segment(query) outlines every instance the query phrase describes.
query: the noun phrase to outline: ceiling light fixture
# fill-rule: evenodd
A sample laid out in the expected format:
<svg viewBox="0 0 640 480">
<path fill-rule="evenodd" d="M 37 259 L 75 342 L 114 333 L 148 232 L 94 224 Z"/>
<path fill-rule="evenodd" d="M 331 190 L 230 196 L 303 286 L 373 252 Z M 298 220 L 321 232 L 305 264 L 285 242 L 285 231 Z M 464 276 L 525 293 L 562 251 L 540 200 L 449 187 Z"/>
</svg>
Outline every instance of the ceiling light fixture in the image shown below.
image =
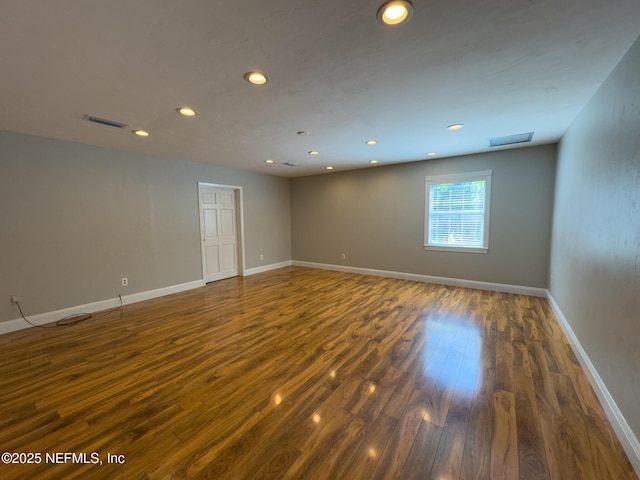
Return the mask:
<svg viewBox="0 0 640 480">
<path fill-rule="evenodd" d="M 462 124 L 453 124 L 446 127 L 446 128 L 451 131 L 454 131 L 462 129 L 465 126 Z"/>
<path fill-rule="evenodd" d="M 269 81 L 266 75 L 261 72 L 257 71 L 250 72 L 246 72 L 244 76 L 245 80 L 254 85 L 264 85 Z"/>
<path fill-rule="evenodd" d="M 143 137 L 148 137 L 149 135 L 150 134 L 146 131 L 142 130 L 135 130 L 131 132 L 138 136 Z"/>
<path fill-rule="evenodd" d="M 330 170 L 334 170 L 334 167 L 332 166 L 327 166 L 326 169 L 327 170 L 332 171 Z"/>
<path fill-rule="evenodd" d="M 372 159 L 374 160 L 370 160 L 369 163 L 372 164 L 377 164 L 378 162 L 378 160 Z"/>
<path fill-rule="evenodd" d="M 318 155 L 320 152 L 316 150 L 313 150 L 308 152 L 310 155 Z"/>
<path fill-rule="evenodd" d="M 177 109 L 177 110 L 181 115 L 191 117 L 196 115 L 196 111 L 189 107 L 181 107 Z"/>
<path fill-rule="evenodd" d="M 429 157 L 437 155 L 437 152 L 431 152 L 427 153 L 427 156 L 431 156 Z"/>
<path fill-rule="evenodd" d="M 377 141 L 375 140 L 369 140 L 365 142 L 368 145 L 376 145 L 377 143 Z"/>
<path fill-rule="evenodd" d="M 399 25 L 408 22 L 411 18 L 413 14 L 413 7 L 412 2 L 399 0 L 400 1 L 390 1 L 381 6 L 377 13 L 377 18 L 379 23 L 389 25 Z"/>
<path fill-rule="evenodd" d="M 268 164 L 273 164 L 274 162 L 274 160 L 270 159 L 265 160 L 265 163 Z"/>
</svg>

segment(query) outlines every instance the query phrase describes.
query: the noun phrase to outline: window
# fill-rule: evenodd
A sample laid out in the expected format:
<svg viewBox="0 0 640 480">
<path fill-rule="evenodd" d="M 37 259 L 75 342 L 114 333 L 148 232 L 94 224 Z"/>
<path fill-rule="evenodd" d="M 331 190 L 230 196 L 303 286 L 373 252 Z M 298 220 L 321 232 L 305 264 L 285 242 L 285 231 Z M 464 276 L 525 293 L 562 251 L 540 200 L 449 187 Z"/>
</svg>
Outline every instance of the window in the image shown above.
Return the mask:
<svg viewBox="0 0 640 480">
<path fill-rule="evenodd" d="M 478 253 L 486 253 L 488 249 L 489 220 L 491 179 L 492 170 L 480 172 L 425 177 L 425 249 L 469 252 Z"/>
</svg>

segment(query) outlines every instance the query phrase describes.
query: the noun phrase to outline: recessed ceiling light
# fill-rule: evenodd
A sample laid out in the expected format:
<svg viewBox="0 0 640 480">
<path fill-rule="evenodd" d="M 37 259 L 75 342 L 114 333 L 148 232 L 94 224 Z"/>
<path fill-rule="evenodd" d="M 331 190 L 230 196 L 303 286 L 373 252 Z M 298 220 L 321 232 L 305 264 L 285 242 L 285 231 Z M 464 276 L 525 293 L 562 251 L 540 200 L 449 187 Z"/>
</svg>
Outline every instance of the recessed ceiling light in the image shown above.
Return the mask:
<svg viewBox="0 0 640 480">
<path fill-rule="evenodd" d="M 188 107 L 181 107 L 177 109 L 178 113 L 179 113 L 184 116 L 189 116 L 189 117 L 197 115 L 196 114 L 196 113 L 192 108 Z"/>
<path fill-rule="evenodd" d="M 320 152 L 316 150 L 313 150 L 308 152 L 310 155 L 318 155 Z"/>
<path fill-rule="evenodd" d="M 430 152 L 426 155 L 429 156 L 433 156 L 437 155 L 437 152 Z"/>
<path fill-rule="evenodd" d="M 268 79 L 266 75 L 262 73 L 257 71 L 252 71 L 254 72 L 247 72 L 244 76 L 245 80 L 252 84 L 257 85 L 263 85 L 267 83 Z"/>
<path fill-rule="evenodd" d="M 150 134 L 146 131 L 142 130 L 135 130 L 131 133 L 133 133 L 138 136 L 143 137 L 148 137 L 149 135 Z"/>
<path fill-rule="evenodd" d="M 327 165 L 326 170 L 334 170 L 334 167 L 332 166 L 328 166 Z"/>
<path fill-rule="evenodd" d="M 372 164 L 377 164 L 378 162 L 378 160 L 373 159 L 372 161 L 371 159 L 369 163 Z"/>
<path fill-rule="evenodd" d="M 365 142 L 368 145 L 376 145 L 377 143 L 377 141 L 375 140 L 369 140 Z"/>
<path fill-rule="evenodd" d="M 453 124 L 446 127 L 446 128 L 451 131 L 454 131 L 462 129 L 465 126 L 462 124 Z"/>
<path fill-rule="evenodd" d="M 381 6 L 377 13 L 377 18 L 380 23 L 388 25 L 397 25 L 405 23 L 409 21 L 413 14 L 413 6 L 411 2 L 399 0 L 400 1 L 390 1 Z"/>
<path fill-rule="evenodd" d="M 265 160 L 265 163 L 268 164 L 273 164 L 274 162 L 274 160 L 270 159 Z"/>
</svg>

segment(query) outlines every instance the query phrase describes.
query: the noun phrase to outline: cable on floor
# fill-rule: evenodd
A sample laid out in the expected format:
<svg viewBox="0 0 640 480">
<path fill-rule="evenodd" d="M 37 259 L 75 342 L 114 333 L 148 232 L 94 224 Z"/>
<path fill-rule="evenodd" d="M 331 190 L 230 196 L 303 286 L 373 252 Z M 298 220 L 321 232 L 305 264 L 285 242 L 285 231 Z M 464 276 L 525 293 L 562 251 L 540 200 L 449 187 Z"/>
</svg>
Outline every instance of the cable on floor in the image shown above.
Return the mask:
<svg viewBox="0 0 640 480">
<path fill-rule="evenodd" d="M 33 327 L 42 328 L 53 328 L 74 325 L 85 321 L 91 318 L 100 318 L 123 308 L 124 304 L 121 294 L 118 294 L 120 302 L 119 306 L 110 310 L 99 313 L 95 315 L 88 313 L 80 313 L 74 314 L 64 317 L 56 322 L 54 325 L 38 325 L 28 320 L 24 314 L 20 304 L 20 302 L 15 302 L 23 320 Z"/>
</svg>

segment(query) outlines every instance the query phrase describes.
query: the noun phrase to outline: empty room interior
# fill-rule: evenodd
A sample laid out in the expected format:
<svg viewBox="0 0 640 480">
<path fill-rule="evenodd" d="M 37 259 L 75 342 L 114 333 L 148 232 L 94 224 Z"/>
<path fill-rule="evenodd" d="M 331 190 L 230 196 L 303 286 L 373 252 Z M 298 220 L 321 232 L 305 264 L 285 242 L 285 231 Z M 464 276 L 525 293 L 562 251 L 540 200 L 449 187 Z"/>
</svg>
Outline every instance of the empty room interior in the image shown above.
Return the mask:
<svg viewBox="0 0 640 480">
<path fill-rule="evenodd" d="M 640 471 L 640 4 L 636 0 L 500 1 L 284 1 L 44 1 L 0 1 L 0 272 L 0 476 L 4 479 L 116 478 L 317 479 L 637 479 Z"/>
</svg>

